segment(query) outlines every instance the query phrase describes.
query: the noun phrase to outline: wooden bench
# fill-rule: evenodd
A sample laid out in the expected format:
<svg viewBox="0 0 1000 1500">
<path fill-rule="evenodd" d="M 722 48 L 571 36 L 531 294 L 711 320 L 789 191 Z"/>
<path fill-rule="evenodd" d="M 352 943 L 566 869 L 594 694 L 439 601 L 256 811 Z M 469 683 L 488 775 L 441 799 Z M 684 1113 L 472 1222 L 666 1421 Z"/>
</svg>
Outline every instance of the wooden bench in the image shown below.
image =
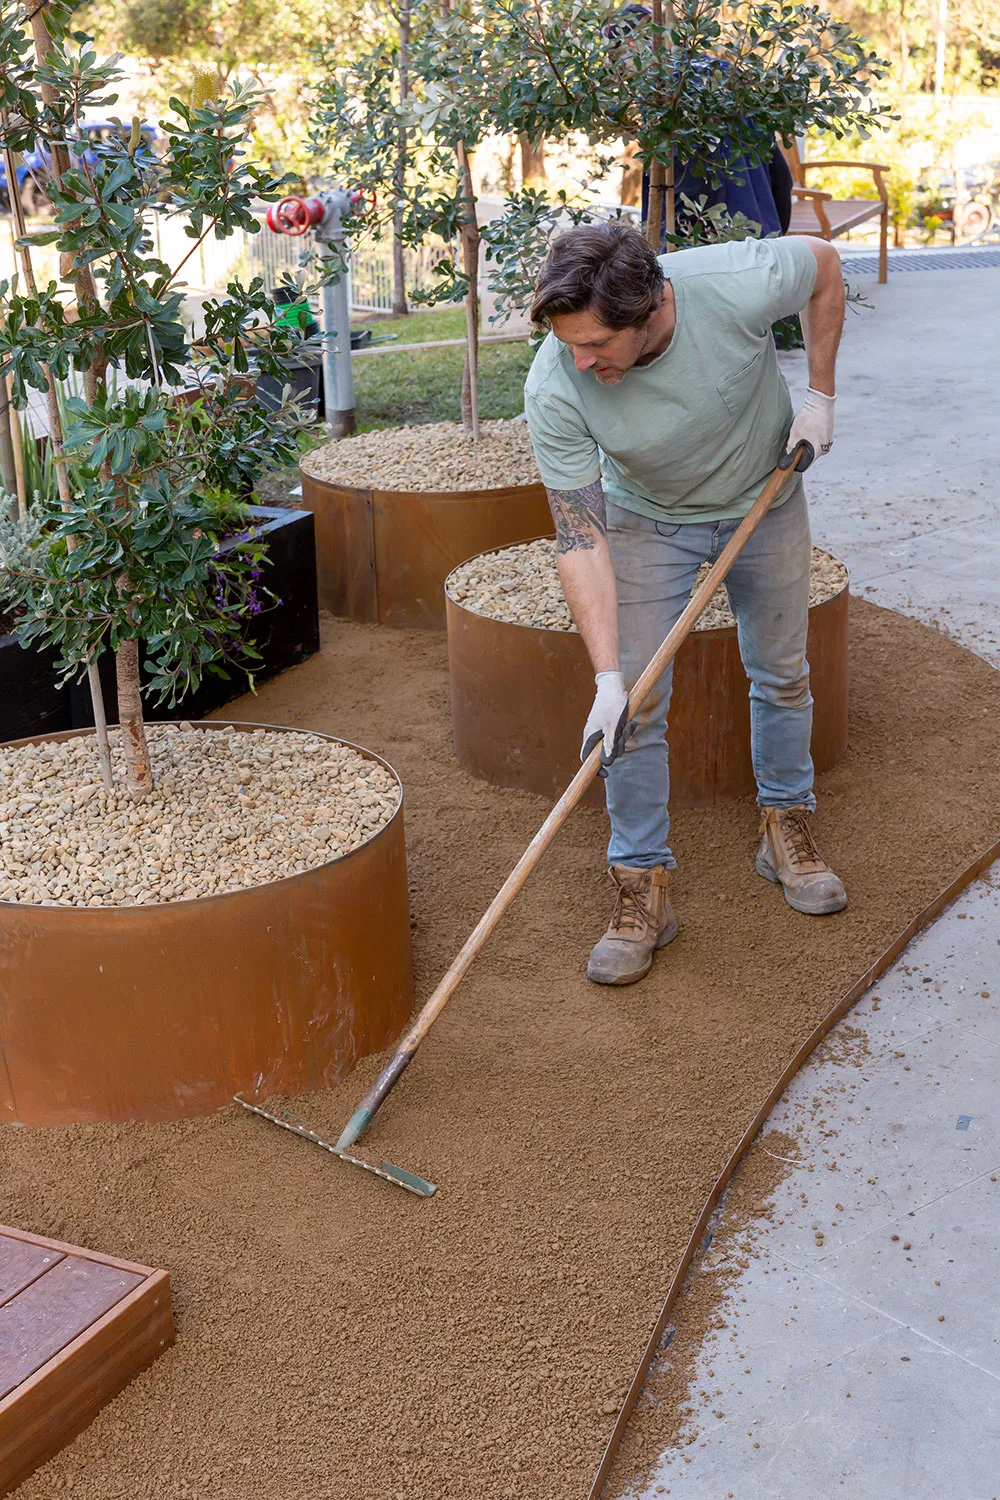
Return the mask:
<svg viewBox="0 0 1000 1500">
<path fill-rule="evenodd" d="M 889 216 L 889 202 L 883 176 L 891 169 L 881 164 L 861 161 L 831 160 L 801 161 L 797 146 L 794 142 L 790 147 L 781 146 L 793 176 L 793 201 L 789 235 L 812 235 L 831 241 L 870 219 L 880 218 L 879 267 L 878 279 L 881 284 L 887 282 L 887 255 Z M 825 167 L 867 170 L 872 172 L 878 197 L 874 199 L 838 199 L 828 192 L 807 188 L 805 180 L 806 171 Z"/>
<path fill-rule="evenodd" d="M 119 1391 L 174 1341 L 169 1276 L 164 1272 L 0 1225 L 0 1496 L 6 1495 L 74 1438 Z"/>
</svg>

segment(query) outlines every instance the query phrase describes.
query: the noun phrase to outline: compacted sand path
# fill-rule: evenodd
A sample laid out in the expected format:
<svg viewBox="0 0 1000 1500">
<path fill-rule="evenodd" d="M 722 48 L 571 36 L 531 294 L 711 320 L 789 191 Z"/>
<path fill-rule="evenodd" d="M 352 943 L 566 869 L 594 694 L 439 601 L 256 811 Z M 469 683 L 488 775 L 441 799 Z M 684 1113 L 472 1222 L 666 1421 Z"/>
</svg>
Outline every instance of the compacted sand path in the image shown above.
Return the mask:
<svg viewBox="0 0 1000 1500">
<path fill-rule="evenodd" d="M 608 993 L 583 979 L 586 952 L 608 917 L 603 814 L 579 811 L 472 972 L 372 1131 L 368 1147 L 441 1184 L 429 1202 L 400 1193 L 235 1110 L 187 1124 L 0 1132 L 0 1220 L 171 1270 L 180 1340 L 63 1454 L 18 1491 L 19 1500 L 46 1500 L 67 1487 L 76 1500 L 403 1500 L 583 1500 L 620 1400 L 702 1201 L 743 1127 L 800 1040 L 918 909 L 1000 832 L 1000 675 L 932 630 L 864 603 L 853 605 L 851 752 L 821 783 L 817 835 L 852 893 L 847 913 L 819 922 L 794 914 L 753 870 L 756 819 L 751 801 L 676 817 L 678 937 L 643 986 Z M 223 715 L 335 732 L 388 756 L 404 779 L 419 993 L 426 996 L 546 812 L 541 800 L 477 783 L 457 766 L 450 748 L 444 637 L 330 623 L 322 653 Z M 289 1105 L 320 1131 L 336 1132 L 377 1065 L 371 1059 L 346 1086 Z"/>
</svg>

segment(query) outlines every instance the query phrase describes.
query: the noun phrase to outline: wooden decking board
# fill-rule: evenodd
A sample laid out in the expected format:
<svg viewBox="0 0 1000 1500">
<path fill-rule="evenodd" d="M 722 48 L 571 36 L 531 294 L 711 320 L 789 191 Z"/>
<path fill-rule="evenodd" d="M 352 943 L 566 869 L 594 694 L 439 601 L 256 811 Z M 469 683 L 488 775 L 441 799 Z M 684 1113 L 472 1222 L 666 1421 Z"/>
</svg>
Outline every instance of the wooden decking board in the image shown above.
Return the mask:
<svg viewBox="0 0 1000 1500">
<path fill-rule="evenodd" d="M 0 1497 L 8 1494 L 82 1430 L 103 1406 L 174 1341 L 169 1278 L 166 1273 L 0 1226 Z"/>
<path fill-rule="evenodd" d="M 0 1309 L 0 1398 L 7 1395 L 140 1284 L 142 1278 L 78 1257 L 66 1257 Z"/>
<path fill-rule="evenodd" d="M 63 1252 L 5 1235 L 0 1235 L 0 1306 L 17 1296 L 22 1290 L 64 1258 Z"/>
<path fill-rule="evenodd" d="M 0 1224 L 0 1236 L 9 1238 L 57 1252 L 63 1255 L 81 1255 L 92 1261 L 143 1276 L 154 1275 L 154 1268 L 80 1247 L 64 1242 L 27 1232 L 11 1226 Z"/>
</svg>

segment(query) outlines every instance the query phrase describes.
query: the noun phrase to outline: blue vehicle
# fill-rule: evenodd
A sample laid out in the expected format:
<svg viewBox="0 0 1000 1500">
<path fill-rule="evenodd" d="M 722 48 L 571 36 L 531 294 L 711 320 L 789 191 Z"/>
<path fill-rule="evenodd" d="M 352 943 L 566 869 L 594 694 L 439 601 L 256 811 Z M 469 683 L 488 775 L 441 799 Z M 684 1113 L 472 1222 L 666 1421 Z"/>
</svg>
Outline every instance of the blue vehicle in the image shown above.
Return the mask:
<svg viewBox="0 0 1000 1500">
<path fill-rule="evenodd" d="M 16 171 L 17 182 L 25 215 L 29 217 L 36 216 L 45 211 L 48 201 L 44 186 L 48 178 L 48 171 L 41 152 L 37 150 L 20 158 Z M 11 202 L 5 162 L 0 155 L 0 198 L 5 209 L 10 212 Z"/>
<path fill-rule="evenodd" d="M 50 176 L 48 153 L 36 149 L 20 158 L 16 171 L 18 187 L 26 216 L 33 217 L 46 213 L 50 205 L 45 188 Z M 112 121 L 85 122 L 81 128 L 81 138 L 95 147 L 119 135 L 119 127 Z M 143 124 L 141 128 L 142 148 L 155 157 L 159 154 L 160 133 L 152 124 Z M 10 208 L 10 195 L 4 161 L 0 156 L 0 198 L 8 212 Z M 82 158 L 92 166 L 98 160 L 98 152 L 87 148 Z"/>
</svg>

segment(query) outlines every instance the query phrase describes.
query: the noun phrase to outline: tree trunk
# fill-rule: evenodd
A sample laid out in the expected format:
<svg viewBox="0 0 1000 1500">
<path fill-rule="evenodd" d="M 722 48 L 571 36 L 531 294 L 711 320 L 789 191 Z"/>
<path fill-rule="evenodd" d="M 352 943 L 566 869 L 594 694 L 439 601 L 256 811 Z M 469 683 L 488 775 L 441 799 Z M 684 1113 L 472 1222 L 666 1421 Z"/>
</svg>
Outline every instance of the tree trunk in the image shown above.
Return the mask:
<svg viewBox="0 0 1000 1500">
<path fill-rule="evenodd" d="M 623 159 L 620 196 L 621 206 L 638 206 L 641 202 L 641 196 L 643 169 L 640 154 L 634 144 L 627 147 Z"/>
<path fill-rule="evenodd" d="M 19 508 L 22 515 L 27 513 L 28 500 L 22 428 L 19 414 L 11 401 L 10 410 L 10 431 L 13 450 L 16 484 Z"/>
<path fill-rule="evenodd" d="M 127 786 L 135 799 L 142 799 L 151 791 L 153 783 L 152 772 L 143 716 L 140 686 L 138 640 L 129 640 L 120 645 L 116 654 L 116 669 L 121 739 L 125 761 Z"/>
<path fill-rule="evenodd" d="M 474 441 L 478 441 L 480 436 L 478 408 L 478 362 L 479 316 L 478 275 L 480 239 L 476 214 L 476 204 L 469 156 L 464 143 L 460 143 L 457 150 L 461 189 L 464 202 L 463 226 L 461 231 L 462 265 L 469 285 L 465 299 L 466 321 L 466 351 L 462 393 L 462 421 Z"/>
<path fill-rule="evenodd" d="M 665 248 L 669 252 L 676 248 L 669 240 L 664 248 L 663 233 L 673 234 L 675 229 L 674 176 L 673 152 L 671 147 L 669 162 L 652 161 L 650 167 L 650 181 L 646 230 L 648 242 L 657 254 Z M 674 19 L 672 0 L 652 0 L 652 21 L 654 26 L 671 25 Z M 659 55 L 663 49 L 663 35 L 656 32 L 653 42 L 654 51 Z"/>
<path fill-rule="evenodd" d="M 906 0 L 899 0 L 898 51 L 898 72 L 899 88 L 904 95 L 907 91 L 909 70 L 909 50 L 908 31 L 906 11 Z"/>
<path fill-rule="evenodd" d="M 11 407 L 7 376 L 0 376 L 0 472 L 5 493 L 10 502 L 12 515 L 15 520 L 24 519 L 21 513 L 21 503 L 12 434 L 12 423 L 17 421 L 16 411 Z"/>
<path fill-rule="evenodd" d="M 394 314 L 400 316 L 409 314 L 406 292 L 404 248 L 402 236 L 404 214 L 402 202 L 405 191 L 408 142 L 407 128 L 401 117 L 398 128 L 393 186 L 396 203 L 393 213 L 392 228 L 393 295 L 392 308 Z M 409 93 L 410 13 L 410 0 L 400 0 L 399 27 L 398 81 L 400 104 L 405 104 Z"/>
<path fill-rule="evenodd" d="M 935 44 L 934 96 L 937 104 L 941 103 L 944 91 L 948 18 L 948 0 L 938 0 Z"/>
<path fill-rule="evenodd" d="M 522 134 L 518 138 L 520 153 L 522 186 L 538 186 L 544 183 L 546 178 L 545 161 L 545 143 L 543 137 L 533 141 L 527 136 Z"/>
<path fill-rule="evenodd" d="M 114 782 L 103 694 L 97 661 L 92 657 L 86 663 L 88 680 L 95 725 L 95 735 L 103 785 L 110 790 Z M 53 377 L 49 371 L 47 396 L 50 441 L 56 461 L 56 470 L 61 504 L 69 508 L 70 495 L 65 463 L 59 461 L 62 454 L 62 428 Z M 74 276 L 78 309 L 99 307 L 95 280 L 90 265 L 77 270 Z M 84 373 L 85 398 L 92 404 L 106 375 L 107 360 L 103 347 L 99 347 L 89 369 Z M 34 50 L 39 63 L 43 65 L 53 44 L 42 15 L 43 6 L 37 6 L 31 17 Z M 50 169 L 57 183 L 69 166 L 69 156 L 65 146 L 53 147 Z M 23 215 L 15 184 L 15 192 L 11 194 L 11 211 L 23 233 Z M 56 92 L 51 85 L 43 83 L 41 87 L 43 103 L 50 106 L 57 102 Z M 30 258 L 26 250 L 24 256 L 26 272 L 30 266 Z M 70 537 L 67 545 L 71 551 L 76 540 Z M 8 166 L 8 183 L 12 180 Z"/>
<path fill-rule="evenodd" d="M 98 301 L 95 280 L 90 266 L 85 266 L 73 273 L 78 305 L 82 311 L 95 306 Z M 35 53 L 39 63 L 44 63 L 52 45 L 52 39 L 45 25 L 42 5 L 37 5 L 30 16 Z M 101 349 L 85 375 L 85 391 L 88 402 L 93 402 L 100 381 L 104 379 L 108 360 Z M 69 154 L 64 145 L 53 146 L 50 171 L 57 184 L 61 180 L 62 174 L 69 169 Z M 43 82 L 41 88 L 43 103 L 50 107 L 57 102 L 57 92 L 51 85 Z"/>
</svg>

